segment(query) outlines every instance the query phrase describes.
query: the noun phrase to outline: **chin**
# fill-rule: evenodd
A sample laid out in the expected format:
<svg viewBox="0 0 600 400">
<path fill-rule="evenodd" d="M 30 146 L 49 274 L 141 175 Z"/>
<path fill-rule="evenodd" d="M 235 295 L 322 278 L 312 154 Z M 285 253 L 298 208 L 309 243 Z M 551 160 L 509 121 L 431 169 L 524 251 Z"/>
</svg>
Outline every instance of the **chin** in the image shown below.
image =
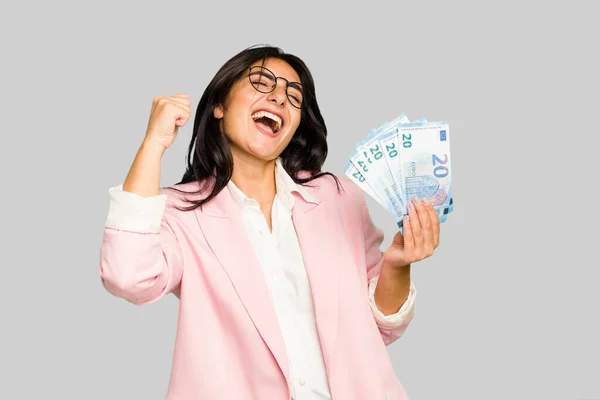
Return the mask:
<svg viewBox="0 0 600 400">
<path fill-rule="evenodd" d="M 251 145 L 248 151 L 249 154 L 257 158 L 262 160 L 267 161 L 275 160 L 280 154 L 279 149 L 272 145 L 263 146 L 254 144 L 256 145 Z"/>
<path fill-rule="evenodd" d="M 247 147 L 246 148 L 247 152 L 254 156 L 263 160 L 275 160 L 286 147 L 282 147 L 282 140 L 284 136 L 276 138 L 268 138 L 266 141 L 264 137 L 253 138 L 255 139 L 251 142 L 247 142 Z"/>
</svg>

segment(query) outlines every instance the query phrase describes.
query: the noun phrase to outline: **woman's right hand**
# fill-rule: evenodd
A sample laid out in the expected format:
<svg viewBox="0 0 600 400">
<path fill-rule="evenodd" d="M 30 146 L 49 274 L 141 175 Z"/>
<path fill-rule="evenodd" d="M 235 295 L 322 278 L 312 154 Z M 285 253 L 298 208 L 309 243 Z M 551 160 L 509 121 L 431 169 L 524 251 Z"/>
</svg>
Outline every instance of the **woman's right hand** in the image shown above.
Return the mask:
<svg viewBox="0 0 600 400">
<path fill-rule="evenodd" d="M 190 118 L 191 112 L 189 98 L 183 94 L 178 94 L 172 97 L 156 96 L 153 101 L 146 134 L 142 144 L 138 151 L 123 185 L 123 191 L 135 193 L 144 197 L 154 196 L 160 193 L 160 182 L 161 162 L 164 151 L 173 143 L 179 128 L 185 125 Z"/>
<path fill-rule="evenodd" d="M 178 129 L 186 124 L 190 118 L 191 114 L 190 101 L 187 95 L 183 94 L 178 94 L 170 97 L 157 95 L 153 101 L 147 129 L 144 142 L 154 145 L 157 144 L 162 148 L 167 149 L 174 141 L 178 133 Z"/>
</svg>

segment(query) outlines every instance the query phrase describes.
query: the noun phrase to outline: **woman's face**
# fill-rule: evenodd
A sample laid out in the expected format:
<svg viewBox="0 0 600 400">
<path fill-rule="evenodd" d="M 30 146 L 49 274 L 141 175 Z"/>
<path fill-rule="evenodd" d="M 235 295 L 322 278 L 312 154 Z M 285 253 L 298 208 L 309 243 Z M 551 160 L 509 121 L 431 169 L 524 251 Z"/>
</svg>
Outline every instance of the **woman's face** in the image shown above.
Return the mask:
<svg viewBox="0 0 600 400">
<path fill-rule="evenodd" d="M 255 63 L 251 67 L 257 66 L 249 70 L 233 86 L 226 101 L 225 107 L 217 107 L 214 112 L 215 118 L 219 119 L 221 130 L 230 139 L 230 146 L 234 157 L 253 158 L 268 161 L 276 159 L 284 150 L 290 141 L 300 123 L 301 111 L 290 103 L 286 94 L 286 81 L 279 78 L 284 78 L 291 82 L 300 82 L 299 76 L 290 65 L 280 59 L 268 59 L 264 65 L 276 78 L 277 85 L 271 93 L 263 93 L 255 88 L 251 82 L 262 91 L 267 91 L 273 83 L 269 78 L 268 72 L 260 69 L 261 61 Z M 301 99 L 301 87 L 291 83 L 288 92 L 292 101 L 296 102 Z"/>
</svg>

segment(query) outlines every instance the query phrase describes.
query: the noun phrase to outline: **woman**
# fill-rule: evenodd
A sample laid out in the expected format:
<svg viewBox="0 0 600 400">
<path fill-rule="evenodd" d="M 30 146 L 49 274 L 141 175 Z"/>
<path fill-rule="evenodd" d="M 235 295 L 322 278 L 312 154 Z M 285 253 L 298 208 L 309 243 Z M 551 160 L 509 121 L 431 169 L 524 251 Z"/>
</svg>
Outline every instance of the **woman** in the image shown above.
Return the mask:
<svg viewBox="0 0 600 400">
<path fill-rule="evenodd" d="M 272 47 L 255 47 L 244 50 L 226 62 L 206 88 L 196 111 L 187 169 L 181 182 L 169 188 L 159 189 L 161 157 L 191 116 L 190 101 L 185 95 L 157 96 L 153 103 L 146 134 L 123 185 L 110 188 L 110 207 L 102 243 L 100 273 L 105 290 L 136 305 L 151 304 L 171 292 L 181 300 L 172 372 L 166 400 L 240 399 L 337 399 L 346 400 L 407 399 L 405 391 L 396 378 L 385 346 L 400 338 L 412 318 L 416 291 L 410 280 L 410 264 L 431 255 L 439 242 L 439 222 L 432 206 L 416 201 L 404 223 L 404 237 L 398 232 L 389 249 L 381 253 L 382 231 L 372 224 L 362 192 L 348 180 L 320 171 L 327 155 L 326 128 L 317 103 L 313 79 L 301 59 Z"/>
</svg>

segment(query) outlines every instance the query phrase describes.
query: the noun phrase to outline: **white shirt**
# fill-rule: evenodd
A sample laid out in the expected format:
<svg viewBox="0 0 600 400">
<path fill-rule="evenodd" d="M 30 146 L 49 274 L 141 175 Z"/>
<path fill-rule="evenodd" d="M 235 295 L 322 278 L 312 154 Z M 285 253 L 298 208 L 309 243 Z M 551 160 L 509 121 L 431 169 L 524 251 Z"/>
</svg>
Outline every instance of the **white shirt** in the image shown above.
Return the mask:
<svg viewBox="0 0 600 400">
<path fill-rule="evenodd" d="M 291 213 L 295 198 L 292 192 L 297 191 L 306 201 L 315 202 L 314 198 L 301 186 L 296 184 L 287 173 L 278 158 L 275 171 L 277 192 L 272 207 L 272 231 L 270 231 L 257 201 L 248 197 L 230 181 L 227 188 L 241 208 L 244 225 L 249 238 L 256 253 L 268 287 L 283 337 L 289 363 L 291 392 L 293 400 L 331 400 L 326 372 L 317 331 L 310 287 L 293 223 Z M 374 296 L 378 275 L 369 282 L 369 302 L 378 326 L 388 328 L 399 326 L 413 309 L 416 294 L 416 290 L 412 281 L 408 298 L 396 314 L 385 316 L 376 306 Z M 142 197 L 132 193 L 122 192 L 122 185 L 109 189 L 114 195 L 118 195 L 123 208 L 113 207 L 107 221 L 124 228 L 128 210 L 136 210 L 135 201 L 139 203 Z M 149 217 L 162 213 L 161 202 L 156 202 L 158 208 L 153 212 L 147 208 L 150 203 L 146 202 L 145 211 Z M 122 200 L 130 201 L 127 206 Z M 135 230 L 140 231 L 139 224 Z M 163 194 L 155 197 L 167 196 Z"/>
</svg>

